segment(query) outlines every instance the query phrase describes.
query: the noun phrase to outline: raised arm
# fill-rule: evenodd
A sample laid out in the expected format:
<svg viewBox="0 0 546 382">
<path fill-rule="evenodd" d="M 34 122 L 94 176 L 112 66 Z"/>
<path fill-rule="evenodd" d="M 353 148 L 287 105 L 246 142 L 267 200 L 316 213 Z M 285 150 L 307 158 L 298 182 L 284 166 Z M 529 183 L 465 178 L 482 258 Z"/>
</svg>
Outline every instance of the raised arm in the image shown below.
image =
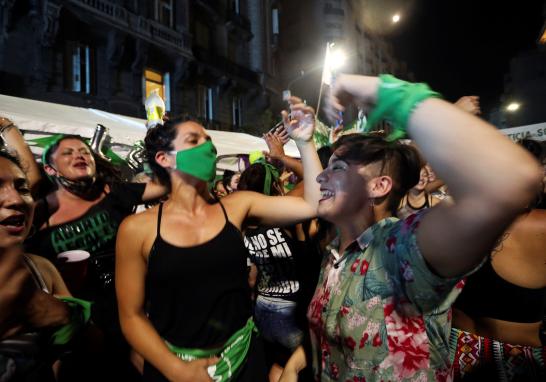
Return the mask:
<svg viewBox="0 0 546 382">
<path fill-rule="evenodd" d="M 272 197 L 252 192 L 239 191 L 224 198 L 225 202 L 235 205 L 243 206 L 244 213 L 241 219 L 249 218 L 261 224 L 279 226 L 292 224 L 315 217 L 320 197 L 320 189 L 316 179 L 322 168 L 312 138 L 315 124 L 314 109 L 302 103 L 300 99 L 292 97 L 291 101 L 290 114 L 283 110 L 283 119 L 286 130 L 295 141 L 301 156 L 304 172 L 304 197 Z"/>
<path fill-rule="evenodd" d="M 540 181 L 540 170 L 537 162 L 528 154 L 486 122 L 440 99 L 430 98 L 414 105 L 406 127 L 410 137 L 415 140 L 427 160 L 448 186 L 455 202 L 452 206 L 440 205 L 432 209 L 423 219 L 417 234 L 417 242 L 424 257 L 435 272 L 444 277 L 460 276 L 474 267 L 489 253 L 496 240 L 516 216 L 525 208 L 535 195 Z M 380 81 L 378 77 L 348 76 L 338 76 L 331 99 L 330 116 L 335 118 L 338 110 L 343 110 L 345 104 L 352 101 L 364 104 L 376 104 L 379 109 L 383 100 L 377 98 Z"/>
<path fill-rule="evenodd" d="M 141 355 L 171 381 L 211 381 L 205 369 L 214 362 L 210 360 L 198 360 L 190 362 L 184 362 L 171 353 L 147 317 L 144 309 L 145 293 L 146 263 L 142 251 L 147 225 L 142 222 L 142 216 L 134 215 L 125 219 L 118 230 L 116 246 L 116 291 L 118 302 L 120 323 L 123 332 L 127 340 L 137 353 Z"/>
<path fill-rule="evenodd" d="M 285 154 L 284 147 L 284 143 L 282 139 L 282 135 L 285 130 L 282 128 L 283 132 L 268 133 L 264 135 L 264 139 L 270 151 L 267 154 L 270 158 L 281 161 L 286 168 L 293 172 L 301 179 L 302 179 L 304 175 L 304 171 L 302 163 L 298 159 L 290 157 Z"/>
<path fill-rule="evenodd" d="M 16 152 L 19 159 L 26 173 L 32 191 L 34 191 L 41 178 L 41 174 L 37 163 L 30 149 L 16 125 L 10 120 L 6 118 L 0 117 L 0 134 L 8 148 Z"/>
</svg>

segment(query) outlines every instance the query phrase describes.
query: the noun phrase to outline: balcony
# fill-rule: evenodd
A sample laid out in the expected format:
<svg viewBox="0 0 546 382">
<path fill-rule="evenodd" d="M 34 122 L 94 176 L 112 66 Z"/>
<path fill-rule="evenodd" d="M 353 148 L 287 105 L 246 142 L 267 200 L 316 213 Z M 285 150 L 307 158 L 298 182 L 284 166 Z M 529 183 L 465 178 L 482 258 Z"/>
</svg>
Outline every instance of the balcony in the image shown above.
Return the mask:
<svg viewBox="0 0 546 382">
<path fill-rule="evenodd" d="M 131 12 L 124 8 L 110 1 L 104 0 L 69 0 L 68 3 L 73 6 L 74 11 L 84 17 L 89 14 L 123 31 L 166 49 L 172 50 L 191 58 L 191 39 L 189 34 L 172 29 L 157 22 Z M 85 15 L 77 11 L 85 10 Z"/>
<path fill-rule="evenodd" d="M 219 75 L 221 73 L 226 74 L 237 80 L 242 80 L 249 84 L 255 85 L 259 83 L 259 77 L 257 73 L 249 69 L 235 63 L 225 57 L 217 55 L 211 50 L 207 50 L 199 47 L 194 47 L 193 51 L 194 55 L 197 60 L 206 64 L 209 68 L 216 69 Z"/>
</svg>

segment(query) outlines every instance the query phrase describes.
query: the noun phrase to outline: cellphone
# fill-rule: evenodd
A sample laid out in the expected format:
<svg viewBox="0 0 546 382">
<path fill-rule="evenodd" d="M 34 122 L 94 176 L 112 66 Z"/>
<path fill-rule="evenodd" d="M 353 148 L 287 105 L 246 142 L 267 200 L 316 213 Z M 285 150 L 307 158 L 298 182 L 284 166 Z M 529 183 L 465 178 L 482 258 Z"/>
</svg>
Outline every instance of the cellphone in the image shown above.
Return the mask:
<svg viewBox="0 0 546 382">
<path fill-rule="evenodd" d="M 289 100 L 291 96 L 291 91 L 289 90 L 284 90 L 282 94 L 282 97 L 283 101 L 289 101 Z"/>
</svg>

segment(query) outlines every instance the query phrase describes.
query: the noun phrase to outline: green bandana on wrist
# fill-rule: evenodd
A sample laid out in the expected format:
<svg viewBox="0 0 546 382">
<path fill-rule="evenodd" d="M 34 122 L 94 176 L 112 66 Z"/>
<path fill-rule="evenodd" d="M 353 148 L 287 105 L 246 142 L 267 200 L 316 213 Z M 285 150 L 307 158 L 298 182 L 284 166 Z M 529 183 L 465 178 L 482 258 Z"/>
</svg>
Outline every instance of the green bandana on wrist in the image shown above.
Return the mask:
<svg viewBox="0 0 546 382">
<path fill-rule="evenodd" d="M 377 123 L 384 119 L 388 121 L 392 126 L 393 131 L 387 138 L 388 141 L 393 141 L 404 137 L 406 134 L 407 127 L 410 116 L 414 110 L 420 103 L 429 98 L 434 97 L 441 98 L 440 94 L 431 90 L 425 83 L 411 83 L 400 80 L 391 75 L 380 75 L 381 82 L 378 91 L 377 102 L 375 107 L 370 114 L 366 126 L 366 131 L 370 131 Z"/>
<path fill-rule="evenodd" d="M 210 140 L 209 140 L 202 144 L 194 147 L 176 152 L 176 169 L 206 182 L 211 182 L 216 177 L 216 172 L 217 150 Z"/>
</svg>

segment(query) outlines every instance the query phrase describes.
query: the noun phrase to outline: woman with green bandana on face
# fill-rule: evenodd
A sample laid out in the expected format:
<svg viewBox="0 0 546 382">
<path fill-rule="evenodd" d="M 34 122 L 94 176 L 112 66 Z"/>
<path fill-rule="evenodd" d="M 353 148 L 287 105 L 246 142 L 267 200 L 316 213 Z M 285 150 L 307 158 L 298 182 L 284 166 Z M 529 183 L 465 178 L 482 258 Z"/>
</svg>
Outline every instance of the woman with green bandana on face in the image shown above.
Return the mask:
<svg viewBox="0 0 546 382">
<path fill-rule="evenodd" d="M 292 224 L 315 216 L 320 193 L 315 178 L 321 168 L 312 140 L 315 119 L 313 110 L 294 97 L 291 101 L 291 117 L 283 111 L 284 122 L 300 151 L 307 177 L 304 197 L 273 197 L 247 191 L 238 191 L 222 198 L 221 202 L 213 199 L 208 190 L 208 183 L 214 179 L 216 159 L 214 146 L 203 127 L 193 121 L 171 120 L 148 131 L 145 142 L 148 162 L 159 179 L 172 190 L 168 201 L 141 214 L 128 217 L 120 226 L 116 251 L 116 284 L 122 329 L 128 341 L 145 360 L 144 377 L 145 381 L 265 381 L 267 376 L 262 347 L 251 317 L 250 292 L 247 281 L 246 251 L 241 233 L 242 226 L 252 221 L 276 226 Z"/>
</svg>

